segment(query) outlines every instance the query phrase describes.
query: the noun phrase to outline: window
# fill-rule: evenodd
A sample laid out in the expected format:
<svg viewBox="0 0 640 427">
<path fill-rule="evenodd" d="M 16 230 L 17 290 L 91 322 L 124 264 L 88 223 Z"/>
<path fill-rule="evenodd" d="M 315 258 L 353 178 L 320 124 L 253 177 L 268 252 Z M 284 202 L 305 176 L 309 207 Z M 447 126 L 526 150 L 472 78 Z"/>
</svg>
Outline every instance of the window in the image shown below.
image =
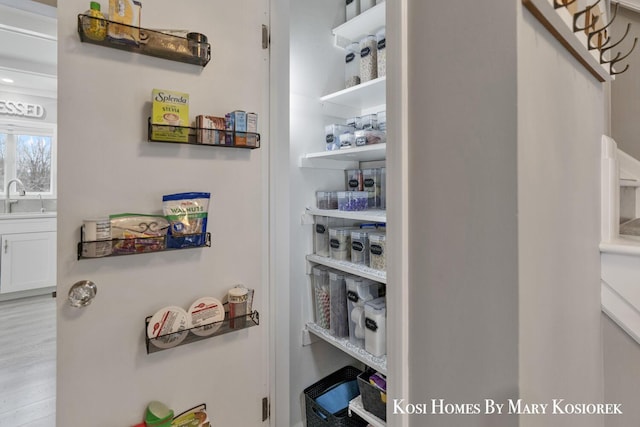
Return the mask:
<svg viewBox="0 0 640 427">
<path fill-rule="evenodd" d="M 27 195 L 38 195 L 55 197 L 55 125 L 51 124 L 38 125 L 9 123 L 0 122 L 0 186 L 3 197 L 7 182 L 17 177 L 24 184 Z M 12 185 L 12 193 L 17 189 Z"/>
</svg>

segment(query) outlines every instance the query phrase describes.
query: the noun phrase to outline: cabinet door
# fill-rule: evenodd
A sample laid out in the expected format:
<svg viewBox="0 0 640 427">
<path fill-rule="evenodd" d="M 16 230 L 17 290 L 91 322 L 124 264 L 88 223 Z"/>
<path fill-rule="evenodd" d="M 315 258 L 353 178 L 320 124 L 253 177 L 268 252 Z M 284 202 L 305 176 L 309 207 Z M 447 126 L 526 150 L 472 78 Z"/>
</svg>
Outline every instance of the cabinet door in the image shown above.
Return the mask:
<svg viewBox="0 0 640 427">
<path fill-rule="evenodd" d="M 0 293 L 6 293 L 55 286 L 56 266 L 56 232 L 38 232 L 36 233 L 10 234 L 2 235 L 1 244 L 2 249 L 0 271 Z"/>
</svg>

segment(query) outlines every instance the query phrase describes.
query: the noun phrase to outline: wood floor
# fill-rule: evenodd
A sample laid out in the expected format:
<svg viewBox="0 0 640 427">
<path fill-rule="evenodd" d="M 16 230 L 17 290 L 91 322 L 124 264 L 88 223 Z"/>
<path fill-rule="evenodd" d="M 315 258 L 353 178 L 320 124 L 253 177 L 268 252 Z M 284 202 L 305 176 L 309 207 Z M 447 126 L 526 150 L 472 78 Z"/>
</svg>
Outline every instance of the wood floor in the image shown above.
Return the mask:
<svg viewBox="0 0 640 427">
<path fill-rule="evenodd" d="M 0 427 L 55 427 L 56 356 L 56 316 L 55 299 L 48 295 L 0 302 Z"/>
</svg>

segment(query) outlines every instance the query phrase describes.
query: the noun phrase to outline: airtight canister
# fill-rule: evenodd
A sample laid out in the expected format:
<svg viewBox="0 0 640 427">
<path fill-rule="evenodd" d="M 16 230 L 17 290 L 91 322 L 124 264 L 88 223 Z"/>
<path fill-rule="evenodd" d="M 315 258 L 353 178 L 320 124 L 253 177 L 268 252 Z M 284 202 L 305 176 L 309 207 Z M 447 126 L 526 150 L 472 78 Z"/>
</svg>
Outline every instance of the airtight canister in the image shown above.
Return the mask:
<svg viewBox="0 0 640 427">
<path fill-rule="evenodd" d="M 361 82 L 363 83 L 377 78 L 377 43 L 375 35 L 369 35 L 360 40 L 360 74 Z"/>
<path fill-rule="evenodd" d="M 354 18 L 356 16 L 360 13 L 360 0 L 346 0 L 346 19 L 347 21 Z"/>
<path fill-rule="evenodd" d="M 382 297 L 364 303 L 365 319 L 365 350 L 374 356 L 379 357 L 386 354 L 386 299 Z"/>
<path fill-rule="evenodd" d="M 360 52 L 359 43 L 355 42 L 348 45 L 346 49 L 345 62 L 345 84 L 346 88 L 354 86 L 360 83 Z"/>
</svg>

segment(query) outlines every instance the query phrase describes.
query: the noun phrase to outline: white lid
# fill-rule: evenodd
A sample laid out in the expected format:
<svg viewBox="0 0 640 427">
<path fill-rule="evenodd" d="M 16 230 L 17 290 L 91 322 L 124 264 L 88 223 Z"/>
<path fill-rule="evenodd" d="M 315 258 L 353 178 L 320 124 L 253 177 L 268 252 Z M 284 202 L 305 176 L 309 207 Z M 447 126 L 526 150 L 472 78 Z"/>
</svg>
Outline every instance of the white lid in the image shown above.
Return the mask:
<svg viewBox="0 0 640 427">
<path fill-rule="evenodd" d="M 370 301 L 365 302 L 365 313 L 382 314 L 386 313 L 386 297 L 381 297 Z"/>
<path fill-rule="evenodd" d="M 193 327 L 192 332 L 197 335 L 202 336 L 212 335 L 214 333 L 220 328 L 222 324 L 216 322 L 222 322 L 224 319 L 224 309 L 220 300 L 212 297 L 203 297 L 196 300 L 190 307 L 188 311 L 190 320 Z"/>
<path fill-rule="evenodd" d="M 155 346 L 159 348 L 170 348 L 176 346 L 184 340 L 188 334 L 188 330 L 191 326 L 188 316 L 185 310 L 180 307 L 174 306 L 167 306 L 157 311 L 151 318 L 148 325 L 147 335 Z M 182 331 L 181 333 L 175 333 Z"/>
</svg>

